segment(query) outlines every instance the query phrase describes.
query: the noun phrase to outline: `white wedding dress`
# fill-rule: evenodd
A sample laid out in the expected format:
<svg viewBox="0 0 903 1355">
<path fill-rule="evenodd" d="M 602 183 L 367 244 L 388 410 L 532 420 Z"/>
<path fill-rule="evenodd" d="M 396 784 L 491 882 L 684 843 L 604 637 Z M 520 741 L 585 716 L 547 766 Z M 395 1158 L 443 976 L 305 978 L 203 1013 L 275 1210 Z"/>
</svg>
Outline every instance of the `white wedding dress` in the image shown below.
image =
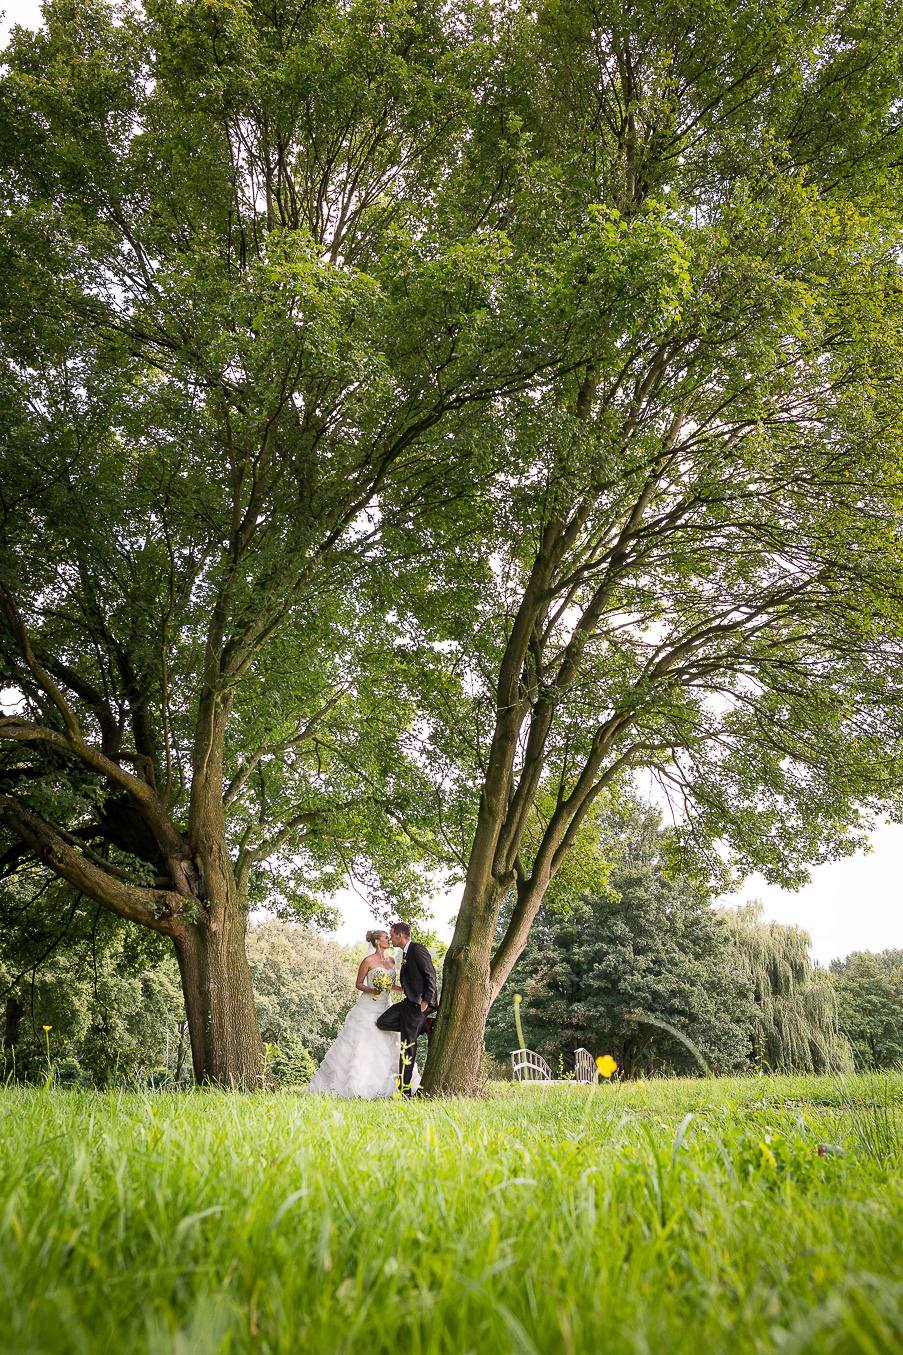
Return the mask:
<svg viewBox="0 0 903 1355">
<path fill-rule="evenodd" d="M 372 976 L 375 970 L 371 969 L 363 980 L 370 992 L 361 992 L 307 1089 L 311 1093 L 323 1093 L 345 1098 L 363 1098 L 368 1099 L 392 1097 L 397 1090 L 400 1050 L 400 1036 L 396 1033 L 380 1031 L 375 1024 L 379 1015 L 391 1005 L 390 993 L 379 994 L 372 991 Z M 420 1084 L 420 1073 L 415 1065 L 412 1075 L 412 1090 Z M 395 980 L 394 962 L 392 968 L 386 971 Z"/>
</svg>

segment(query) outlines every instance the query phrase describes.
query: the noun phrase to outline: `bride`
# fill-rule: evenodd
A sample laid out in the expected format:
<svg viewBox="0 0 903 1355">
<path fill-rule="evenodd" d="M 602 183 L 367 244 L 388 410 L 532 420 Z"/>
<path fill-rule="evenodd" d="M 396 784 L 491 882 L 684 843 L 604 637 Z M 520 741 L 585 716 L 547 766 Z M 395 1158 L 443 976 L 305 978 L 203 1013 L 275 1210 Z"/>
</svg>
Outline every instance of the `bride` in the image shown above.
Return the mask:
<svg viewBox="0 0 903 1355">
<path fill-rule="evenodd" d="M 360 994 L 307 1089 L 311 1093 L 326 1093 L 347 1098 L 359 1097 L 368 1099 L 393 1096 L 397 1090 L 400 1050 L 400 1035 L 377 1029 L 376 1019 L 391 1003 L 390 992 L 374 992 L 373 975 L 383 970 L 394 984 L 396 971 L 388 933 L 381 930 L 367 932 L 366 939 L 371 948 L 360 965 L 356 985 Z M 419 1070 L 414 1066 L 411 1088 L 416 1089 L 420 1080 Z"/>
</svg>

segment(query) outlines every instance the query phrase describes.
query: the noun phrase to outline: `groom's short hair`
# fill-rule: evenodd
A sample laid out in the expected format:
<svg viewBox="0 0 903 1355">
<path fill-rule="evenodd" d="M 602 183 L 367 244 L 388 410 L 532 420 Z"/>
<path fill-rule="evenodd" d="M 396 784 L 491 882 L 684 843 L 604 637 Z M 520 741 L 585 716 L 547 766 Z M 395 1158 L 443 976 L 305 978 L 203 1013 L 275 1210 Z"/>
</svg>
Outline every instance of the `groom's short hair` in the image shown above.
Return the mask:
<svg viewBox="0 0 903 1355">
<path fill-rule="evenodd" d="M 405 922 L 393 922 L 391 925 L 391 930 L 401 934 L 408 938 L 411 936 L 411 926 Z"/>
</svg>

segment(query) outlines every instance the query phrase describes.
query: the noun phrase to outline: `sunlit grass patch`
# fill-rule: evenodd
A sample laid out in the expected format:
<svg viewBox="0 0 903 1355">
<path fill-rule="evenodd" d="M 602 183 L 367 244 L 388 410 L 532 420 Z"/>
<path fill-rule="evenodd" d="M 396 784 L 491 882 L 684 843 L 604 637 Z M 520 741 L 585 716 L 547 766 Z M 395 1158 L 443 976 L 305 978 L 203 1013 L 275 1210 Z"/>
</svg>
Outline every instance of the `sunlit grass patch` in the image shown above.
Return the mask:
<svg viewBox="0 0 903 1355">
<path fill-rule="evenodd" d="M 358 1352 L 576 1352 L 747 1351 L 878 1352 L 902 1347 L 903 1211 L 900 1206 L 903 1077 L 888 1078 L 679 1080 L 593 1087 L 493 1088 L 486 1100 L 348 1104 L 292 1095 L 233 1097 L 216 1094 L 117 1096 L 10 1089 L 0 1095 L 0 1329 L 8 1352 Z"/>
</svg>

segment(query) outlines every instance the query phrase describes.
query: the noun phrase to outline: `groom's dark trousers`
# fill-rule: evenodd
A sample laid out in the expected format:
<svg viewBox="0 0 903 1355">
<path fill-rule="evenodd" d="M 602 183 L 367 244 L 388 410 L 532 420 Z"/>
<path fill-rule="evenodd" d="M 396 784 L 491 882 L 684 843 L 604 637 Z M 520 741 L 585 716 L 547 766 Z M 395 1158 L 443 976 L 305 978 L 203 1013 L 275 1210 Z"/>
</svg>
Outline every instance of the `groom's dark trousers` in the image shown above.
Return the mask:
<svg viewBox="0 0 903 1355">
<path fill-rule="evenodd" d="M 413 1003 L 405 997 L 401 1002 L 391 1005 L 376 1021 L 378 1028 L 384 1031 L 399 1032 L 401 1036 L 400 1085 L 403 1093 L 409 1093 L 418 1038 L 424 1029 L 428 1013 L 421 1012 L 419 1003 Z"/>
<path fill-rule="evenodd" d="M 383 1031 L 401 1033 L 400 1082 L 402 1093 L 409 1094 L 418 1038 L 424 1030 L 427 1020 L 436 1010 L 437 985 L 435 969 L 427 948 L 419 943 L 410 942 L 400 970 L 399 981 L 405 995 L 401 1002 L 392 1005 L 377 1019 L 376 1026 Z M 428 1004 L 425 1012 L 420 1010 L 423 1001 Z"/>
</svg>

